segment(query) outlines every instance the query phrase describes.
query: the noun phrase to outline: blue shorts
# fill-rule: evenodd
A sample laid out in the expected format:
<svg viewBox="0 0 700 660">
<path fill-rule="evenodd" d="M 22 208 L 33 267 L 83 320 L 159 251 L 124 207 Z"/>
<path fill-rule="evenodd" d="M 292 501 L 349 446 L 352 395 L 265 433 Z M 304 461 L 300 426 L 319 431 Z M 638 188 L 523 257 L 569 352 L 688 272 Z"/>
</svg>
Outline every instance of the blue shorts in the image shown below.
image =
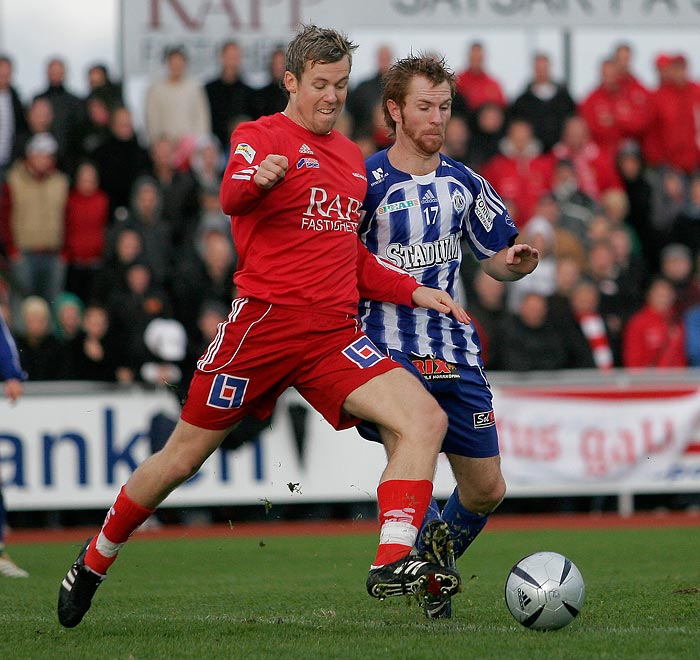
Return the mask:
<svg viewBox="0 0 700 660">
<path fill-rule="evenodd" d="M 499 455 L 498 439 L 492 401 L 492 393 L 482 368 L 452 364 L 439 359 L 423 358 L 406 354 L 395 350 L 389 350 L 390 356 L 419 378 L 426 388 L 434 397 L 448 416 L 448 429 L 442 445 L 443 452 L 474 458 L 485 458 Z M 361 437 L 377 442 L 381 442 L 378 430 L 374 424 L 363 422 L 357 427 Z"/>
</svg>

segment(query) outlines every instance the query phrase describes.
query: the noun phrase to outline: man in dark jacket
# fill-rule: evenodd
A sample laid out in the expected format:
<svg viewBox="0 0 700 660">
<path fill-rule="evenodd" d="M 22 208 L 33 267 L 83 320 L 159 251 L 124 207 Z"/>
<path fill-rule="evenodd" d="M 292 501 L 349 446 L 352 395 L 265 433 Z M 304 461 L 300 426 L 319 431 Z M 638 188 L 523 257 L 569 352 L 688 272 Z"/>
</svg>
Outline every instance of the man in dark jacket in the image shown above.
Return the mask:
<svg viewBox="0 0 700 660">
<path fill-rule="evenodd" d="M 51 104 L 53 111 L 52 133 L 58 142 L 60 153 L 66 153 L 70 142 L 85 116 L 85 107 L 82 100 L 67 90 L 64 85 L 65 79 L 65 63 L 59 58 L 52 58 L 47 65 L 47 74 L 48 86 L 44 91 L 37 95 L 37 98 L 46 98 Z"/>
<path fill-rule="evenodd" d="M 0 186 L 4 180 L 5 171 L 10 166 L 14 149 L 14 144 L 18 135 L 26 131 L 27 125 L 21 101 L 17 92 L 11 84 L 12 74 L 12 60 L 7 56 L 0 53 Z"/>
<path fill-rule="evenodd" d="M 510 116 L 527 120 L 534 127 L 535 135 L 540 141 L 544 151 L 549 151 L 559 140 L 565 119 L 575 113 L 576 105 L 565 85 L 553 81 L 550 70 L 550 61 L 547 55 L 539 53 L 534 56 L 533 65 L 533 78 L 527 85 L 524 91 L 518 96 L 509 109 Z"/>
<path fill-rule="evenodd" d="M 221 67 L 219 77 L 210 81 L 204 86 L 209 102 L 212 131 L 220 142 L 223 149 L 227 151 L 235 118 L 245 117 L 251 119 L 254 112 L 254 91 L 241 78 L 240 72 L 242 59 L 242 53 L 240 45 L 233 41 L 228 41 L 222 45 L 220 52 L 220 61 Z"/>
</svg>

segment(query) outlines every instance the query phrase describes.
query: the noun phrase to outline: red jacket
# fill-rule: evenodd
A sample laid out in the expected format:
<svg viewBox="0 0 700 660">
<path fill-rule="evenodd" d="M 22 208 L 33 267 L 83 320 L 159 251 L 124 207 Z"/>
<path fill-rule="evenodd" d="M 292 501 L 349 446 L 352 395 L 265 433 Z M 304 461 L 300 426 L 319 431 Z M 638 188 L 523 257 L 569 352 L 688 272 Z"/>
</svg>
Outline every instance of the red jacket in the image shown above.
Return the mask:
<svg viewBox="0 0 700 660">
<path fill-rule="evenodd" d="M 629 85 L 620 86 L 614 91 L 607 87 L 601 85 L 588 95 L 579 106 L 579 113 L 589 126 L 591 137 L 601 148 L 610 150 L 612 154 L 616 154 L 620 142 L 626 139 L 633 139 L 640 143 L 649 128 L 651 112 L 649 94 L 640 87 Z"/>
<path fill-rule="evenodd" d="M 456 80 L 457 90 L 464 100 L 466 104 L 470 109 L 475 110 L 487 103 L 492 102 L 502 107 L 506 107 L 506 99 L 501 86 L 499 82 L 484 72 L 479 73 L 475 73 L 467 69 L 460 74 Z"/>
<path fill-rule="evenodd" d="M 645 306 L 630 318 L 624 330 L 623 339 L 623 367 L 682 367 L 688 365 L 685 350 L 683 323 L 673 317 L 663 315 L 649 306 Z"/>
<path fill-rule="evenodd" d="M 86 265 L 99 263 L 103 255 L 105 244 L 105 237 L 108 220 L 109 206 L 109 200 L 105 192 L 99 191 L 89 196 L 84 195 L 72 189 L 67 200 L 66 215 L 65 255 L 68 263 Z"/>
<path fill-rule="evenodd" d="M 516 206 L 518 226 L 522 228 L 533 216 L 537 202 L 543 194 L 551 190 L 554 160 L 548 155 L 539 155 L 531 157 L 517 157 L 500 154 L 487 161 L 481 170 L 481 174 L 499 193 L 503 199 L 512 200 Z"/>
<path fill-rule="evenodd" d="M 700 86 L 690 82 L 680 87 L 671 83 L 663 83 L 652 95 L 650 130 L 643 146 L 644 156 L 648 163 L 655 166 L 667 165 L 691 174 L 700 166 Z"/>
</svg>

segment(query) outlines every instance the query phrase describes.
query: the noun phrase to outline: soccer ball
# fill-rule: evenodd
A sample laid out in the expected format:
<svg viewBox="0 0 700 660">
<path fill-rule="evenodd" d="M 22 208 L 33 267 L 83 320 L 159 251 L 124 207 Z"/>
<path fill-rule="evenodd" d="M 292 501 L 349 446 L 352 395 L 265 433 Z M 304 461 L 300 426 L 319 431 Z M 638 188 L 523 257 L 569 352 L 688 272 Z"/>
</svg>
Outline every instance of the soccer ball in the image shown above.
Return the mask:
<svg viewBox="0 0 700 660">
<path fill-rule="evenodd" d="M 509 573 L 505 586 L 505 598 L 508 608 L 515 619 L 525 627 L 537 630 L 554 630 L 566 626 L 578 615 L 583 606 L 585 598 L 585 587 L 582 576 L 577 567 L 567 558 L 555 552 L 538 552 L 525 557 L 515 564 Z"/>
</svg>

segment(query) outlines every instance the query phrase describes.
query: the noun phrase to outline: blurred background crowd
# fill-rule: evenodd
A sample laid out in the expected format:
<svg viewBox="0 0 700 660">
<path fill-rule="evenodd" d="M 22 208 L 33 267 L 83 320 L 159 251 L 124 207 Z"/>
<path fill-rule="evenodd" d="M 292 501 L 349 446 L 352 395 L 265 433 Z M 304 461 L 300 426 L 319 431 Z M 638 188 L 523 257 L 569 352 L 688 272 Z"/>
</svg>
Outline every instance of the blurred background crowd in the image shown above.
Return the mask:
<svg viewBox="0 0 700 660">
<path fill-rule="evenodd" d="M 86 71 L 90 92 L 84 99 L 72 93 L 64 62 L 55 57 L 46 64 L 46 89 L 31 99 L 21 99 L 13 87 L 11 56 L 0 53 L 0 306 L 14 331 L 29 380 L 98 380 L 112 382 L 168 383 L 185 391 L 198 358 L 229 311 L 237 260 L 228 220 L 219 207 L 218 190 L 228 154 L 230 133 L 239 122 L 283 110 L 287 99 L 279 83 L 284 71 L 284 46 L 271 53 L 268 85 L 253 88 L 246 83 L 241 45 L 229 41 L 219 49 L 219 76 L 203 81 L 188 74 L 188 53 L 177 45 L 163 52 L 163 76 L 150 82 L 144 101 L 144 122 L 135 122 L 120 85 L 100 63 Z M 513 98 L 507 98 L 482 42 L 465 43 L 465 62 L 456 63 L 457 90 L 443 151 L 487 178 L 508 204 L 523 241 L 539 247 L 542 262 L 534 274 L 516 283 L 501 284 L 483 273 L 473 259 L 466 259 L 461 273 L 469 311 L 478 327 L 488 369 L 517 371 L 586 368 L 700 366 L 700 281 L 697 276 L 700 245 L 700 86 L 691 79 L 687 58 L 681 53 L 659 53 L 656 59 L 658 83 L 650 89 L 635 77 L 633 48 L 621 42 L 600 65 L 600 83 L 582 98 L 573 98 L 563 81 L 553 80 L 547 53 L 533 55 L 531 81 Z M 381 75 L 399 54 L 382 45 L 376 52 L 376 76 L 352 81 L 345 112 L 338 125 L 368 155 L 392 143 L 380 111 Z"/>
</svg>

